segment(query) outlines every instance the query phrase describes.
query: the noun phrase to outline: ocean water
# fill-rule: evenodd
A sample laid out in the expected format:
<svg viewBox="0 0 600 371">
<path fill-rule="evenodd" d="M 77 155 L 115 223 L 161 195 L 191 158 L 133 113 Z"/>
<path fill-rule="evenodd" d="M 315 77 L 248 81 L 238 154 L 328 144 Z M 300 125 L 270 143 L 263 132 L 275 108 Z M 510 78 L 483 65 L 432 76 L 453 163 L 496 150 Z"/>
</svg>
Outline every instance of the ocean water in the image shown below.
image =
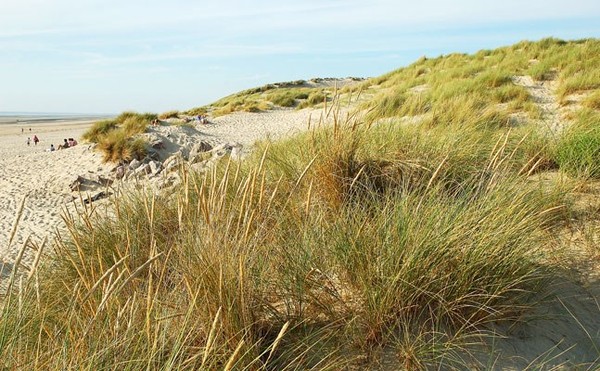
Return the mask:
<svg viewBox="0 0 600 371">
<path fill-rule="evenodd" d="M 22 123 L 26 124 L 39 122 L 52 121 L 66 121 L 78 119 L 84 120 L 88 119 L 91 120 L 114 117 L 116 115 L 108 114 L 73 113 L 42 112 L 34 112 L 0 111 L 0 124 L 9 124 Z"/>
</svg>

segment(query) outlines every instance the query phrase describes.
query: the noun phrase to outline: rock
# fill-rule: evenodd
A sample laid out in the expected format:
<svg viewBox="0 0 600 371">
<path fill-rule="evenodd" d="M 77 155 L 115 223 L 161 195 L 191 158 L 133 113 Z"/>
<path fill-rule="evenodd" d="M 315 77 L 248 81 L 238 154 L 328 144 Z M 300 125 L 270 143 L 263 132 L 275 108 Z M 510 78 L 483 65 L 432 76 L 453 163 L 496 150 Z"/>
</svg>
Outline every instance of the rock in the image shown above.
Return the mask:
<svg viewBox="0 0 600 371">
<path fill-rule="evenodd" d="M 231 142 L 229 143 L 225 143 L 213 148 L 212 152 L 214 153 L 214 156 L 218 157 L 222 157 L 228 154 L 231 154 L 234 150 L 235 148 L 235 155 L 238 157 L 242 147 L 243 146 L 239 143 L 235 142 Z"/>
<path fill-rule="evenodd" d="M 143 164 L 138 160 L 136 159 L 133 159 L 128 165 L 130 170 L 135 170 Z"/>
<path fill-rule="evenodd" d="M 74 181 L 69 184 L 69 187 L 71 191 L 76 192 L 74 191 L 79 191 L 81 187 L 84 180 L 84 178 L 80 176 L 78 176 Z"/>
<path fill-rule="evenodd" d="M 190 151 L 189 155 L 190 159 L 196 156 L 201 153 L 210 151 L 214 148 L 208 142 L 204 141 L 200 141 L 199 143 L 195 143 Z"/>
<path fill-rule="evenodd" d="M 134 170 L 134 174 L 139 175 L 145 175 L 150 174 L 151 170 L 150 169 L 150 165 L 148 164 L 143 164 Z"/>
<path fill-rule="evenodd" d="M 170 187 L 175 183 L 176 178 L 171 176 L 168 177 L 159 179 L 156 184 L 158 189 L 162 189 Z"/>
<path fill-rule="evenodd" d="M 94 174 L 90 174 L 85 177 L 83 176 L 78 176 L 69 186 L 70 190 L 74 192 L 83 190 L 85 188 L 95 187 L 102 186 L 104 187 L 112 185 L 113 180 L 105 177 Z"/>
<path fill-rule="evenodd" d="M 160 161 L 160 155 L 156 150 L 150 149 L 147 153 L 147 157 L 151 160 L 158 161 Z"/>
<path fill-rule="evenodd" d="M 150 169 L 150 174 L 155 175 L 159 173 L 162 169 L 162 163 L 161 163 L 157 161 L 150 161 L 148 165 Z"/>
<path fill-rule="evenodd" d="M 196 163 L 190 165 L 190 169 L 197 172 L 201 172 L 206 170 L 208 168 L 207 163 L 206 161 L 202 162 Z"/>
<path fill-rule="evenodd" d="M 113 182 L 113 180 L 96 174 L 91 174 L 86 180 L 85 178 L 85 183 L 88 184 L 92 183 L 91 184 L 95 183 L 106 187 L 107 186 L 111 186 Z"/>
<path fill-rule="evenodd" d="M 160 139 L 155 139 L 154 141 L 150 142 L 150 147 L 156 150 L 160 150 L 165 149 L 165 146 L 162 140 Z"/>
<path fill-rule="evenodd" d="M 105 198 L 111 195 L 111 193 L 106 193 L 108 192 L 101 191 L 93 196 L 86 199 L 84 201 L 85 204 L 88 204 L 94 201 L 101 200 L 99 199 Z"/>
<path fill-rule="evenodd" d="M 211 158 L 212 157 L 212 153 L 208 152 L 202 152 L 204 153 L 200 153 L 192 157 L 191 155 L 190 158 L 188 161 L 190 164 L 194 164 L 204 162 Z"/>
<path fill-rule="evenodd" d="M 163 167 L 168 171 L 170 171 L 178 167 L 182 162 L 183 164 L 183 157 L 181 153 L 182 152 L 177 152 L 171 156 L 164 161 L 163 163 Z"/>
<path fill-rule="evenodd" d="M 231 157 L 235 159 L 239 159 L 241 158 L 242 150 L 242 146 L 243 145 L 239 144 L 231 148 Z"/>
<path fill-rule="evenodd" d="M 116 168 L 115 177 L 117 179 L 121 179 L 125 176 L 126 172 L 126 167 L 122 165 Z"/>
</svg>

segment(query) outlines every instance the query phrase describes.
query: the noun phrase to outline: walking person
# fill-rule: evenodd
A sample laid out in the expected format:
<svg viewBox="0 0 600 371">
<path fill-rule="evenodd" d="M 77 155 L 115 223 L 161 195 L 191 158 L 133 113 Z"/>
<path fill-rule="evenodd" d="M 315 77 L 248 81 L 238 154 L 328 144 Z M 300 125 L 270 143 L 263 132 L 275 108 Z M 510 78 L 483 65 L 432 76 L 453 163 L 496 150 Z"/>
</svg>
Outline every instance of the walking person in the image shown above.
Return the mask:
<svg viewBox="0 0 600 371">
<path fill-rule="evenodd" d="M 39 138 L 36 136 L 38 135 L 34 135 L 33 138 L 34 145 L 37 145 L 39 142 Z"/>
</svg>

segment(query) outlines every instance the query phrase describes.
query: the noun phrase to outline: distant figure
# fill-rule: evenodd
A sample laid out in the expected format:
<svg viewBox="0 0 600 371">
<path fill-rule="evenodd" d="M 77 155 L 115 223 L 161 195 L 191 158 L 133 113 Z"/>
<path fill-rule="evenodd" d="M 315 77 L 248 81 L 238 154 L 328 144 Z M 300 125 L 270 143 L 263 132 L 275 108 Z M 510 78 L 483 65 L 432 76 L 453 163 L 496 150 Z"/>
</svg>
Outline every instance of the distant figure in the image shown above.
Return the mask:
<svg viewBox="0 0 600 371">
<path fill-rule="evenodd" d="M 153 119 L 151 123 L 152 123 L 153 126 L 158 126 L 159 124 L 159 120 L 157 119 Z"/>
<path fill-rule="evenodd" d="M 50 150 L 51 152 L 56 150 L 55 149 L 55 148 L 53 144 L 50 145 Z"/>
<path fill-rule="evenodd" d="M 34 145 L 37 145 L 39 142 L 39 138 L 36 136 L 38 135 L 34 135 L 33 138 Z"/>
<path fill-rule="evenodd" d="M 69 138 L 67 143 L 68 145 L 68 147 L 72 147 L 78 144 L 76 140 L 73 138 Z"/>
<path fill-rule="evenodd" d="M 30 146 L 30 142 L 31 142 L 30 138 L 28 137 L 26 142 L 28 146 Z"/>
<path fill-rule="evenodd" d="M 23 135 L 24 131 L 24 128 L 21 128 L 21 132 Z"/>
<path fill-rule="evenodd" d="M 31 128 L 29 128 L 29 132 L 31 132 Z"/>
</svg>

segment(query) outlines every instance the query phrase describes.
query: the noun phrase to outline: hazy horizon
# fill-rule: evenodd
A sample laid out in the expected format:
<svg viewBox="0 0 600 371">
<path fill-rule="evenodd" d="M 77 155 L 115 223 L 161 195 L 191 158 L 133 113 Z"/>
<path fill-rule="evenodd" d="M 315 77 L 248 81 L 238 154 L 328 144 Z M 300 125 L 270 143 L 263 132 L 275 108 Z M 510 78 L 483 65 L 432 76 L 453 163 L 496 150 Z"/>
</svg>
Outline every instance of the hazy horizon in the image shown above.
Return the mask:
<svg viewBox="0 0 600 371">
<path fill-rule="evenodd" d="M 0 95 L 0 111 L 23 112 L 53 112 L 118 113 L 126 110 L 160 112 L 174 109 L 181 110 L 210 103 L 231 93 L 268 83 L 322 77 L 373 77 L 407 65 L 422 56 L 434 57 L 453 52 L 471 53 L 481 49 L 492 49 L 521 41 L 555 37 L 568 40 L 600 36 L 600 2 L 585 0 L 566 2 L 554 0 L 521 2 L 513 0 L 495 3 L 466 0 L 449 3 L 438 0 L 426 0 L 418 3 L 387 0 L 377 0 L 367 3 L 355 0 L 288 2 L 265 0 L 252 3 L 230 0 L 207 4 L 188 0 L 175 0 L 167 4 L 159 0 L 118 2 L 114 0 L 90 0 L 83 2 L 56 0 L 48 3 L 37 0 L 4 0 L 0 20 L 0 81 L 4 82 Z"/>
</svg>

